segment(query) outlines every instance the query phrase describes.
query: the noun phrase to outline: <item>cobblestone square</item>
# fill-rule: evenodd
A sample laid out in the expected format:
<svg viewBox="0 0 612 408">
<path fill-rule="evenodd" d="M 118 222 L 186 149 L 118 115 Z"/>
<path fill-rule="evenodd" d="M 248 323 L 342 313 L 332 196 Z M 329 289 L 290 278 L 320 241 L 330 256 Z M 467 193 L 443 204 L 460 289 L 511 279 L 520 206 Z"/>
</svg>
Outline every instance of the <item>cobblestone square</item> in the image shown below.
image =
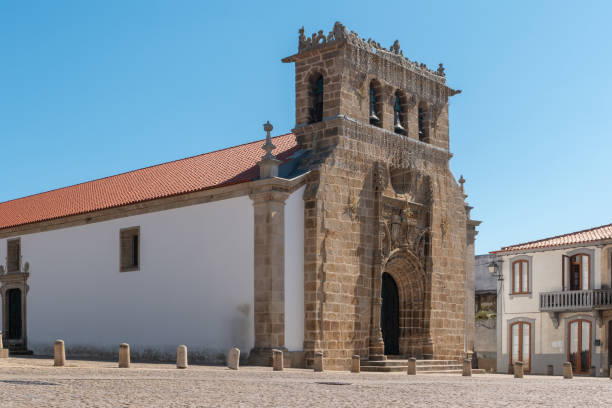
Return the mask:
<svg viewBox="0 0 612 408">
<path fill-rule="evenodd" d="M 311 370 L 287 369 L 281 372 L 273 372 L 271 368 L 255 367 L 241 367 L 238 372 L 217 366 L 191 366 L 185 370 L 179 370 L 169 364 L 133 364 L 131 369 L 119 369 L 114 362 L 68 361 L 66 367 L 56 369 L 51 358 L 12 358 L 0 360 L 0 406 L 4 407 L 285 407 L 289 406 L 378 407 L 402 406 L 409 407 L 586 407 L 608 406 L 612 398 L 612 381 L 606 378 L 577 377 L 567 381 L 561 377 L 527 376 L 521 380 L 508 375 L 491 374 L 475 375 L 470 378 L 457 375 L 425 375 L 411 376 L 401 373 L 367 373 L 355 374 L 333 371 L 315 373 Z"/>
</svg>

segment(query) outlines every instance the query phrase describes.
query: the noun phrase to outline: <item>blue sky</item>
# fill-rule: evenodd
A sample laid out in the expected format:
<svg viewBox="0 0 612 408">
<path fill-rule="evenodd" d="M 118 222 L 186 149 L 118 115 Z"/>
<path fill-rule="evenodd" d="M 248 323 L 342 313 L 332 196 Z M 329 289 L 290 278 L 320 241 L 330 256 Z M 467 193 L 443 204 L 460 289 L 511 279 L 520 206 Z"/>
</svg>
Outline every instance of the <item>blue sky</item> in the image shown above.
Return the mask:
<svg viewBox="0 0 612 408">
<path fill-rule="evenodd" d="M 474 217 L 483 221 L 477 240 L 477 253 L 495 250 L 501 246 L 610 223 L 612 130 L 610 66 L 612 62 L 611 2 L 515 1 L 419 1 L 379 2 L 339 1 L 277 2 L 113 0 L 101 1 L 0 1 L 0 175 L 0 202 L 10 199 L 263 138 L 262 124 L 270 119 L 277 134 L 289 132 L 294 124 L 293 66 L 279 61 L 297 50 L 298 29 L 303 25 L 308 33 L 322 29 L 328 32 L 337 19 L 366 38 L 371 37 L 387 47 L 398 38 L 405 56 L 433 67 L 443 61 L 450 86 L 464 91 L 451 99 L 451 167 L 457 179 L 463 173 Z"/>
</svg>

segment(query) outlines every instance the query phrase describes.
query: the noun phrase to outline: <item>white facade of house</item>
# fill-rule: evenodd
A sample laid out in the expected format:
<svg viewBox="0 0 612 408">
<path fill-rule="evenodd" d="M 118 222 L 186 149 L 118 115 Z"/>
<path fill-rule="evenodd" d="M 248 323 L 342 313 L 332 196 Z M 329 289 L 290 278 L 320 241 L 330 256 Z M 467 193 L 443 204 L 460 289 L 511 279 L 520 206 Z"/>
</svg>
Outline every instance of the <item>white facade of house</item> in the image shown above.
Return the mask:
<svg viewBox="0 0 612 408">
<path fill-rule="evenodd" d="M 574 352 L 581 345 L 579 366 L 574 368 L 574 373 L 589 375 L 607 375 L 610 362 L 608 332 L 612 315 L 612 294 L 609 290 L 611 281 L 610 259 L 612 252 L 612 247 L 608 241 L 589 244 L 524 251 L 499 252 L 497 264 L 501 266 L 502 280 L 498 281 L 497 320 L 497 372 L 511 372 L 511 363 L 518 357 L 533 374 L 546 374 L 552 365 L 554 375 L 561 375 L 563 363 L 577 358 Z M 523 270 L 516 266 L 517 274 L 522 275 L 523 284 L 522 288 L 520 279 L 513 275 L 514 264 L 522 264 Z M 574 262 L 573 273 L 569 262 Z M 523 272 L 527 265 L 529 270 Z"/>
<path fill-rule="evenodd" d="M 38 354 L 51 354 L 54 339 L 65 339 L 67 350 L 74 356 L 110 356 L 123 341 L 130 344 L 134 355 L 148 358 L 172 359 L 179 344 L 188 345 L 191 360 L 220 361 L 232 346 L 240 347 L 245 357 L 254 345 L 254 218 L 253 201 L 246 195 L 236 197 L 86 224 L 37 232 L 0 239 L 0 259 L 5 260 L 7 256 L 7 240 L 19 238 L 21 243 L 22 271 L 26 262 L 29 266 L 26 323 L 29 349 Z M 291 194 L 285 204 L 285 277 L 286 341 L 288 350 L 302 350 L 304 337 L 303 242 L 304 208 L 302 187 Z M 137 271 L 120 272 L 120 229 L 140 227 L 140 265 Z"/>
</svg>

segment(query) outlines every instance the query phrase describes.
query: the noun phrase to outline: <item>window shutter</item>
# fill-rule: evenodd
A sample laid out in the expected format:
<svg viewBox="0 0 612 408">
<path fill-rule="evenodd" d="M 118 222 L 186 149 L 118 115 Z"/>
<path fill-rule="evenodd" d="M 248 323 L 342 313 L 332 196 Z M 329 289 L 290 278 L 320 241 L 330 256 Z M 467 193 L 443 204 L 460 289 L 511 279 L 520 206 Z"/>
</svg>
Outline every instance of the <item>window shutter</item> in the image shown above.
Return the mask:
<svg viewBox="0 0 612 408">
<path fill-rule="evenodd" d="M 562 255 L 562 285 L 563 291 L 569 290 L 570 279 L 569 275 L 570 265 L 570 257 L 566 256 L 567 255 Z"/>
<path fill-rule="evenodd" d="M 121 233 L 120 244 L 121 253 L 120 258 L 121 268 L 125 268 L 129 267 L 129 258 L 130 242 L 129 235 L 125 233 L 127 232 L 126 231 L 122 231 Z"/>
<path fill-rule="evenodd" d="M 20 270 L 20 239 L 11 240 L 7 241 L 7 272 L 15 272 Z"/>
</svg>

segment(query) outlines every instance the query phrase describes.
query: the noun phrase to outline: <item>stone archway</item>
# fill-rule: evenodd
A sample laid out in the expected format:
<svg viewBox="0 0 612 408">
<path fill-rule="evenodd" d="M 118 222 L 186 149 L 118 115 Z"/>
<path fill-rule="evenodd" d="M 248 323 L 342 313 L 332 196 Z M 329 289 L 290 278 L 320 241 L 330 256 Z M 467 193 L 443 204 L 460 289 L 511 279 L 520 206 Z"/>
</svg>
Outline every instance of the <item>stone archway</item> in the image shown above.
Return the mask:
<svg viewBox="0 0 612 408">
<path fill-rule="evenodd" d="M 389 274 L 397 285 L 399 301 L 399 354 L 419 358 L 423 358 L 423 346 L 426 339 L 425 331 L 426 327 L 425 322 L 427 317 L 425 311 L 425 277 L 413 254 L 403 251 L 391 256 L 384 266 L 383 273 Z M 385 322 L 381 322 L 382 327 Z"/>
</svg>

